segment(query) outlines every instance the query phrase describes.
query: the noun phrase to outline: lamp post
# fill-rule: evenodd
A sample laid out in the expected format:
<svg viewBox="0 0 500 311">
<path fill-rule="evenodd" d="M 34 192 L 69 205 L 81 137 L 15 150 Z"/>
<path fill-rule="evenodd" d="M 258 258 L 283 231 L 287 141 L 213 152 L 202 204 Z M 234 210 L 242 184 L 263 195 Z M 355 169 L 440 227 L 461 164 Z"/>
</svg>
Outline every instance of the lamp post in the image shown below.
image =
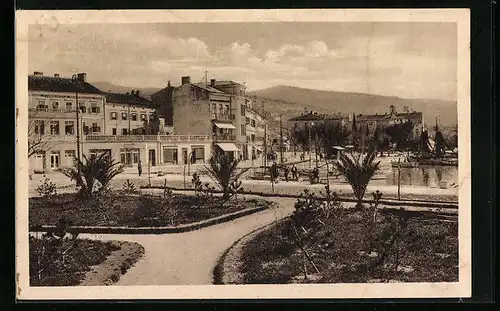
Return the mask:
<svg viewBox="0 0 500 311">
<path fill-rule="evenodd" d="M 77 154 L 77 158 L 80 163 L 80 124 L 79 113 L 78 92 L 78 82 L 79 82 L 77 74 L 74 74 L 71 79 L 71 80 L 75 85 L 76 106 L 76 134 Z M 80 172 L 80 167 L 78 164 L 78 172 Z"/>
</svg>

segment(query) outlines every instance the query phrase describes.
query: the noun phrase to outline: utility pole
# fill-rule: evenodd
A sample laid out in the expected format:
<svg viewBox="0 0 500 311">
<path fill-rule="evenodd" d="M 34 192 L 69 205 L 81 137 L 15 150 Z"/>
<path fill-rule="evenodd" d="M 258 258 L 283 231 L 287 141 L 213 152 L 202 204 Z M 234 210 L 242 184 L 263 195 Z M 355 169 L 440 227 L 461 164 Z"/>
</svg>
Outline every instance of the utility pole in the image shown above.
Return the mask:
<svg viewBox="0 0 500 311">
<path fill-rule="evenodd" d="M 72 82 L 76 83 L 75 84 L 76 110 L 76 130 L 77 158 L 80 163 L 81 156 L 80 151 L 80 123 L 79 112 L 78 91 L 78 76 L 79 75 L 75 74 L 72 77 Z M 80 174 L 80 165 L 78 165 L 78 171 Z"/>
<path fill-rule="evenodd" d="M 264 174 L 267 167 L 267 123 L 265 124 L 264 133 L 264 153 L 263 157 L 264 169 Z"/>
<path fill-rule="evenodd" d="M 311 127 L 308 127 L 308 143 L 309 159 L 309 167 L 310 169 L 312 165 L 311 148 L 311 142 L 312 138 L 311 131 L 312 125 L 315 123 L 311 123 Z"/>
<path fill-rule="evenodd" d="M 280 113 L 280 163 L 283 164 L 283 131 L 282 120 L 282 116 Z"/>
</svg>

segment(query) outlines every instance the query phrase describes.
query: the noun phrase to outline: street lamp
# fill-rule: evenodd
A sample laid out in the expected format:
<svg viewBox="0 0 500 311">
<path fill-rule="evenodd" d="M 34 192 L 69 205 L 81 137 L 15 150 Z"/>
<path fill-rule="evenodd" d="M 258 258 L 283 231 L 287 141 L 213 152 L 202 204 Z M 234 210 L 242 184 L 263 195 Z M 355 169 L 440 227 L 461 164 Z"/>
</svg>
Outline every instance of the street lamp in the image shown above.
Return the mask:
<svg viewBox="0 0 500 311">
<path fill-rule="evenodd" d="M 77 74 L 73 74 L 71 80 L 75 85 L 76 105 L 76 134 L 77 154 L 77 158 L 79 162 L 80 160 L 80 123 L 79 112 L 78 93 L 78 89 L 79 81 L 78 76 Z M 79 164 L 78 166 L 78 171 L 79 169 Z"/>
</svg>

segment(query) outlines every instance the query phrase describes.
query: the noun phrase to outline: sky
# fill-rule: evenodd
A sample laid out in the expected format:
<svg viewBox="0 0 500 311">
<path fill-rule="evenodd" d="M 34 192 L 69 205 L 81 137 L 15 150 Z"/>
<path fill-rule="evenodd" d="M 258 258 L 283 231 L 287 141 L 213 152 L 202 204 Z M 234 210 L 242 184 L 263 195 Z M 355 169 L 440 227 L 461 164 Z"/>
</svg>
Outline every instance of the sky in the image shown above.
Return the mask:
<svg viewBox="0 0 500 311">
<path fill-rule="evenodd" d="M 207 70 L 208 79 L 231 80 L 244 83 L 249 91 L 280 85 L 285 85 L 316 89 L 398 96 L 406 98 L 428 98 L 448 100 L 456 100 L 457 70 L 457 29 L 455 23 L 405 23 L 329 22 L 313 23 L 309 22 L 255 23 L 182 23 L 140 24 L 31 25 L 29 29 L 28 64 L 29 72 L 40 71 L 47 75 L 58 73 L 62 76 L 70 76 L 76 72 L 86 72 L 89 82 L 104 81 L 128 87 L 164 87 L 169 79 L 174 86 L 180 84 L 181 76 L 191 76 L 192 83 L 202 81 Z"/>
</svg>

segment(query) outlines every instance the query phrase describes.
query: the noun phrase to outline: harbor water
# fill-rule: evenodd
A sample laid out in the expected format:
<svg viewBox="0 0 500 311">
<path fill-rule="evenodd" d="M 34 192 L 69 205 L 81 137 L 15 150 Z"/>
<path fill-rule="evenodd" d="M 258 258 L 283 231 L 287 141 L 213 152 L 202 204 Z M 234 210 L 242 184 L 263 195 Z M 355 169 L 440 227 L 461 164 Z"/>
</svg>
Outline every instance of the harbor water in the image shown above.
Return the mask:
<svg viewBox="0 0 500 311">
<path fill-rule="evenodd" d="M 400 167 L 400 184 L 403 185 L 415 186 L 434 187 L 442 187 L 443 184 L 449 186 L 454 184 L 458 184 L 458 167 L 454 166 L 433 166 L 421 165 L 418 167 L 413 168 L 407 167 Z M 398 168 L 392 166 L 386 176 L 386 184 L 391 185 L 397 185 L 398 181 Z"/>
</svg>

